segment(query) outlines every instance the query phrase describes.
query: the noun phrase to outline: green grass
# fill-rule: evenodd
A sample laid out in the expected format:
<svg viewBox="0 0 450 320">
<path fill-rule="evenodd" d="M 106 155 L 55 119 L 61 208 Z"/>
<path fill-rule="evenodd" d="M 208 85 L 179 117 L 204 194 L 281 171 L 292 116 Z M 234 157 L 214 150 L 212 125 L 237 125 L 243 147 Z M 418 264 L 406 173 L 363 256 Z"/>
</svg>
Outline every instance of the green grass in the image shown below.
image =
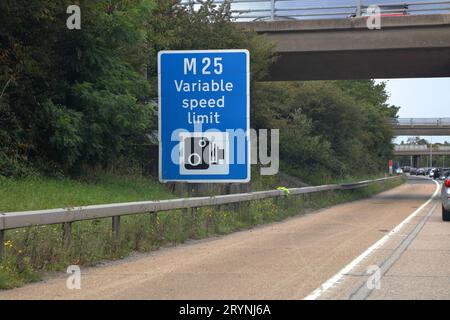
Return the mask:
<svg viewBox="0 0 450 320">
<path fill-rule="evenodd" d="M 333 205 L 367 197 L 403 183 L 397 180 L 372 185 L 367 188 L 351 191 L 331 191 L 295 196 L 288 196 L 276 199 L 266 199 L 238 205 L 234 204 L 217 207 L 207 207 L 198 209 L 195 214 L 191 211 L 175 211 L 158 213 L 155 222 L 149 213 L 122 217 L 120 239 L 116 243 L 111 233 L 111 219 L 103 219 L 73 223 L 72 240 L 68 247 L 63 246 L 61 226 L 57 225 L 33 227 L 5 231 L 5 257 L 0 266 L 0 288 L 6 289 L 20 286 L 28 282 L 38 281 L 45 272 L 65 270 L 68 265 L 92 266 L 103 260 L 123 258 L 133 252 L 145 252 L 165 246 L 176 245 L 190 239 L 199 239 L 214 235 L 226 234 L 283 219 Z M 10 211 L 129 201 L 168 198 L 172 196 L 157 182 L 143 178 L 125 178 L 105 176 L 89 182 L 61 180 L 36 179 L 15 181 L 4 179 L 0 182 L 0 191 L 2 195 L 0 202 L 0 211 Z"/>
<path fill-rule="evenodd" d="M 7 179 L 0 176 L 0 212 L 22 211 L 96 204 L 101 204 L 145 200 L 166 199 L 173 196 L 160 184 L 157 181 L 141 177 L 121 177 L 106 175 L 90 178 L 89 181 L 79 181 L 64 179 L 30 178 L 18 180 Z"/>
</svg>

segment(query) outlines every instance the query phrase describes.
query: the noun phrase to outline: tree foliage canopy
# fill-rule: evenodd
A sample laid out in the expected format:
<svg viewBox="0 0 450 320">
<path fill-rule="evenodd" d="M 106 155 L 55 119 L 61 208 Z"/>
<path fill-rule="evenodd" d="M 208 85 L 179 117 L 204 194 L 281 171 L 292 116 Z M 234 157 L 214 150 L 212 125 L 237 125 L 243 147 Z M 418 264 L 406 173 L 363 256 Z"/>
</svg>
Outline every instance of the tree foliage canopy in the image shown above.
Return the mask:
<svg viewBox="0 0 450 320">
<path fill-rule="evenodd" d="M 396 116 L 397 108 L 388 105 L 384 84 L 377 84 L 372 80 L 358 81 L 327 81 L 264 83 L 257 84 L 252 118 L 254 127 L 267 127 L 280 128 L 281 132 L 280 158 L 284 169 L 309 181 L 320 182 L 331 178 L 362 174 L 377 173 L 382 171 L 392 152 L 391 140 L 393 135 L 389 123 L 389 119 Z"/>
<path fill-rule="evenodd" d="M 217 7 L 208 0 L 196 11 L 191 7 L 180 7 L 177 0 L 77 0 L 82 12 L 81 30 L 66 29 L 67 8 L 74 1 L 62 0 L 2 0 L 0 7 L 0 175 L 26 175 L 30 167 L 45 173 L 57 171 L 68 174 L 79 172 L 88 167 L 143 166 L 147 161 L 149 140 L 147 136 L 157 129 L 157 52 L 161 50 L 243 48 L 251 51 L 252 102 L 251 121 L 254 128 L 281 128 L 281 156 L 283 169 L 311 181 L 345 175 L 357 167 L 366 172 L 379 171 L 390 154 L 392 134 L 385 120 L 396 115 L 397 110 L 387 105 L 387 95 L 383 84 L 375 84 L 372 80 L 289 83 L 258 83 L 269 71 L 270 65 L 276 58 L 273 52 L 273 44 L 255 33 L 240 30 L 232 23 L 229 3 Z"/>
</svg>

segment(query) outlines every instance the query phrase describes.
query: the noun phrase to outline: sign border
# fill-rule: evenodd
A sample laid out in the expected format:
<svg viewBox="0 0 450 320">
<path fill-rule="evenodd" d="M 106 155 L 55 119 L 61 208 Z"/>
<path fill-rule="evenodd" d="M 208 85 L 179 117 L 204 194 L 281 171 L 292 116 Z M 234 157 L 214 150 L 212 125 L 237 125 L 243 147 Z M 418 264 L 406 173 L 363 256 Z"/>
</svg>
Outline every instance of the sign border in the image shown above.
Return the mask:
<svg viewBox="0 0 450 320">
<path fill-rule="evenodd" d="M 209 50 L 163 50 L 158 52 L 158 120 L 158 141 L 159 157 L 158 162 L 159 180 L 161 183 L 176 182 L 199 183 L 249 183 L 251 180 L 251 163 L 250 118 L 250 52 L 246 49 L 229 49 L 217 50 L 211 49 Z M 245 53 L 246 57 L 246 72 L 247 106 L 246 105 L 247 113 L 247 134 L 246 132 L 247 140 L 247 179 L 196 179 L 192 180 L 188 179 L 163 179 L 162 174 L 162 154 L 161 131 L 161 108 L 162 104 L 161 85 L 161 56 L 164 54 L 185 54 L 188 53 Z"/>
</svg>

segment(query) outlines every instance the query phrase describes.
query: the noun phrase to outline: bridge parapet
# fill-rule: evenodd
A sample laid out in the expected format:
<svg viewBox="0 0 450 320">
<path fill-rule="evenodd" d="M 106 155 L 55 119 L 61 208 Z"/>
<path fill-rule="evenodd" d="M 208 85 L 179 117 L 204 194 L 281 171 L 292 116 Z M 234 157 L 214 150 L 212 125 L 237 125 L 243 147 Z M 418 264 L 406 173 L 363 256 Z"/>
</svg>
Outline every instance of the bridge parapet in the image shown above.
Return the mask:
<svg viewBox="0 0 450 320">
<path fill-rule="evenodd" d="M 429 145 L 414 145 L 407 144 L 403 145 L 394 145 L 394 155 L 400 156 L 419 155 L 431 155 L 429 154 L 438 155 L 450 155 L 450 146 L 434 145 L 432 150 Z"/>
<path fill-rule="evenodd" d="M 394 126 L 399 126 L 397 127 L 406 126 L 435 126 L 439 127 L 446 126 L 450 127 L 450 118 L 397 118 L 399 119 L 395 119 L 391 120 L 391 124 Z"/>
<path fill-rule="evenodd" d="M 323 5 L 300 5 L 298 1 L 288 0 L 228 0 L 231 5 L 231 9 L 232 17 L 237 21 L 269 21 L 292 20 L 333 19 L 368 16 L 368 7 L 373 4 L 378 4 L 383 15 L 412 15 L 436 13 L 448 13 L 450 10 L 450 1 L 438 1 L 426 2 L 422 1 L 408 2 L 393 1 L 387 5 L 380 4 L 373 1 L 366 1 L 350 0 L 343 4 Z M 187 6 L 190 1 L 194 4 L 194 9 L 198 7 L 204 0 L 181 0 L 181 5 Z M 212 0 L 217 5 L 225 4 L 226 0 Z"/>
<path fill-rule="evenodd" d="M 408 78 L 450 77 L 450 1 L 423 2 L 419 7 L 418 2 L 400 3 L 408 6 L 407 14 L 382 15 L 381 30 L 369 30 L 362 6 L 358 9 L 356 0 L 343 12 L 343 6 L 301 7 L 300 1 L 274 0 L 231 0 L 231 16 L 238 27 L 265 35 L 268 40 L 273 42 L 278 58 L 271 67 L 266 78 L 260 81 L 293 81 L 322 80 Z M 195 0 L 192 8 L 195 12 L 199 7 L 200 0 Z M 441 4 L 440 11 L 434 7 L 436 3 Z M 186 5 L 189 0 L 183 0 L 181 4 Z M 225 0 L 215 0 L 217 5 Z M 367 5 L 372 2 L 368 0 L 363 3 Z"/>
<path fill-rule="evenodd" d="M 390 123 L 396 136 L 450 136 L 450 118 L 400 118 L 396 119 L 392 119 Z"/>
</svg>

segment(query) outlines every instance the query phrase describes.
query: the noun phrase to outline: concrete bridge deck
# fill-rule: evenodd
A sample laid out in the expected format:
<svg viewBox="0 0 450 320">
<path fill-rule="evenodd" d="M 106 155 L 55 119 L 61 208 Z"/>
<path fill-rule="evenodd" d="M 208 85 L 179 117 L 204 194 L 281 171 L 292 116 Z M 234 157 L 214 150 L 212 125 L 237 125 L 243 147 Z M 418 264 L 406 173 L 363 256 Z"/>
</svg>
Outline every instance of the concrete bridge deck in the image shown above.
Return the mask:
<svg viewBox="0 0 450 320">
<path fill-rule="evenodd" d="M 266 36 L 275 43 L 277 52 L 279 56 L 278 60 L 271 69 L 270 75 L 266 80 L 277 81 L 387 78 L 450 77 L 450 14 L 432 14 L 430 15 L 410 15 L 404 16 L 382 17 L 381 24 L 381 30 L 369 30 L 366 23 L 367 17 L 339 19 L 284 21 L 237 22 L 241 28 L 253 30 Z"/>
</svg>

